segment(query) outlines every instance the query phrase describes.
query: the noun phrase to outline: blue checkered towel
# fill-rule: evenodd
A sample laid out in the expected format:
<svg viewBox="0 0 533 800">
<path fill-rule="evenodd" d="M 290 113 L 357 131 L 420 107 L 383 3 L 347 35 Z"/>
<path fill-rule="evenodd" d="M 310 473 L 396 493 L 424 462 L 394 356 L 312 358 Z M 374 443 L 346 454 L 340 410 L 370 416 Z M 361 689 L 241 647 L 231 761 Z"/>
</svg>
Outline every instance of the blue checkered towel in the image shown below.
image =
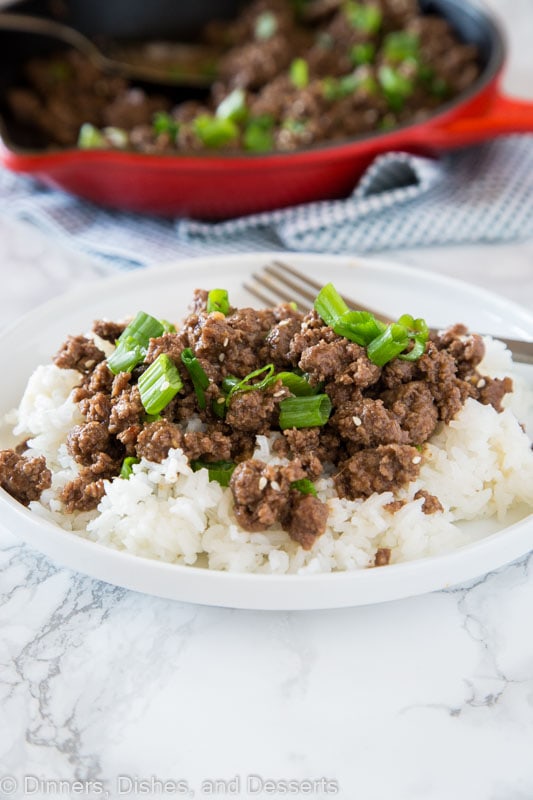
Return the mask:
<svg viewBox="0 0 533 800">
<path fill-rule="evenodd" d="M 364 253 L 394 248 L 462 243 L 507 241 L 533 237 L 533 135 L 516 135 L 480 146 L 463 149 L 436 161 L 403 153 L 391 153 L 377 158 L 347 199 L 312 203 L 277 211 L 258 214 L 213 224 L 184 219 L 171 221 L 106 210 L 0 170 L 0 203 L 3 213 L 30 221 L 79 250 L 119 267 L 132 268 L 185 256 L 235 251 L 292 249 L 306 251 Z"/>
</svg>

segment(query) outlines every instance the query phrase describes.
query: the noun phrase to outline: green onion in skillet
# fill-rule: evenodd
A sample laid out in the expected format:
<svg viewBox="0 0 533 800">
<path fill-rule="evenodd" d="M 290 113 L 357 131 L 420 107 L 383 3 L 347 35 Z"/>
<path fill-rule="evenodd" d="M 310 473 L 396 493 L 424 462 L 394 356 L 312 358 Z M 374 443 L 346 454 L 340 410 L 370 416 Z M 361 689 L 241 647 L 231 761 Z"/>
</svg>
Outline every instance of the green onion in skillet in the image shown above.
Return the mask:
<svg viewBox="0 0 533 800">
<path fill-rule="evenodd" d="M 289 73 L 291 82 L 296 89 L 303 89 L 307 87 L 309 83 L 309 69 L 307 61 L 302 58 L 297 58 L 291 63 Z"/>
<path fill-rule="evenodd" d="M 391 109 L 395 111 L 399 111 L 403 108 L 406 99 L 410 97 L 414 91 L 414 86 L 413 82 L 398 71 L 387 65 L 383 65 L 378 72 L 378 79 L 386 99 Z"/>
<path fill-rule="evenodd" d="M 239 129 L 236 123 L 231 119 L 222 119 L 206 114 L 197 116 L 193 123 L 193 127 L 196 134 L 200 141 L 208 148 L 218 148 L 237 140 L 239 135 Z"/>
<path fill-rule="evenodd" d="M 216 118 L 223 120 L 231 120 L 235 122 L 241 122 L 247 117 L 246 94 L 242 88 L 236 88 L 220 102 L 216 110 Z"/>
<path fill-rule="evenodd" d="M 252 152 L 266 152 L 272 150 L 275 144 L 274 140 L 273 131 L 275 124 L 273 117 L 270 115 L 262 115 L 257 117 L 250 119 L 246 125 L 243 135 L 243 143 L 246 150 Z"/>
<path fill-rule="evenodd" d="M 79 130 L 78 141 L 77 143 L 79 148 L 84 149 L 101 149 L 106 147 L 107 143 L 104 136 L 101 131 L 90 123 L 84 123 Z"/>
<path fill-rule="evenodd" d="M 158 414 L 166 407 L 183 386 L 181 378 L 174 364 L 166 354 L 161 354 L 139 378 L 138 385 L 142 404 L 147 414 L 153 415 Z"/>
<path fill-rule="evenodd" d="M 365 4 L 348 0 L 344 6 L 344 13 L 350 25 L 355 29 L 367 34 L 374 34 L 378 32 L 381 27 L 383 20 L 383 14 L 377 5 Z"/>
</svg>

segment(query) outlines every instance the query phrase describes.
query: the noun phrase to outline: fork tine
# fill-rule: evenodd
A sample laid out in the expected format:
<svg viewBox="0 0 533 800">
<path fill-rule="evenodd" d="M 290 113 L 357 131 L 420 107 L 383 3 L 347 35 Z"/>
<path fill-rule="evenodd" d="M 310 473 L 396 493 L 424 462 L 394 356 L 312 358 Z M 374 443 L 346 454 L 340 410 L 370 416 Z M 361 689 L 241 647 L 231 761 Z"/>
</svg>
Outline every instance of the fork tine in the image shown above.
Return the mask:
<svg viewBox="0 0 533 800">
<path fill-rule="evenodd" d="M 273 281 L 270 274 L 265 275 L 264 272 L 268 272 L 269 266 L 266 266 L 263 273 L 253 273 L 254 281 L 271 293 L 275 298 L 278 303 L 280 299 L 286 302 L 291 302 L 296 301 L 304 311 L 312 308 L 312 303 L 314 296 L 295 284 L 291 285 L 281 276 L 278 281 Z M 261 292 L 261 289 L 256 289 L 256 297 L 258 292 Z M 292 291 L 287 291 L 287 286 Z M 263 292 L 262 299 L 266 296 Z"/>
<path fill-rule="evenodd" d="M 284 273 L 288 272 L 300 282 L 310 286 L 319 292 L 324 285 L 307 276 L 286 263 L 276 260 L 272 264 L 265 267 L 265 270 L 290 287 L 298 291 L 313 303 L 316 296 L 316 292 L 312 293 L 304 290 L 285 276 Z M 380 313 L 345 295 L 340 295 L 346 304 L 352 309 L 369 312 L 380 321 L 389 324 L 392 320 L 388 317 Z"/>
</svg>

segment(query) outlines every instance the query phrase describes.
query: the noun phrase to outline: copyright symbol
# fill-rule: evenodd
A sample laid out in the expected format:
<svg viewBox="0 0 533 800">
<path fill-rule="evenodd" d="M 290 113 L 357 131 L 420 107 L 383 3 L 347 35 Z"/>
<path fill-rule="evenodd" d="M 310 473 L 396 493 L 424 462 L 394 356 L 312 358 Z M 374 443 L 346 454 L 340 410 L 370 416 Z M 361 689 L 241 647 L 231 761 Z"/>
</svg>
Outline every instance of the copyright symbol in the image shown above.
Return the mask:
<svg viewBox="0 0 533 800">
<path fill-rule="evenodd" d="M 16 791 L 18 787 L 17 781 L 14 777 L 10 776 L 3 776 L 0 780 L 0 795 L 7 797 L 12 796 Z"/>
</svg>

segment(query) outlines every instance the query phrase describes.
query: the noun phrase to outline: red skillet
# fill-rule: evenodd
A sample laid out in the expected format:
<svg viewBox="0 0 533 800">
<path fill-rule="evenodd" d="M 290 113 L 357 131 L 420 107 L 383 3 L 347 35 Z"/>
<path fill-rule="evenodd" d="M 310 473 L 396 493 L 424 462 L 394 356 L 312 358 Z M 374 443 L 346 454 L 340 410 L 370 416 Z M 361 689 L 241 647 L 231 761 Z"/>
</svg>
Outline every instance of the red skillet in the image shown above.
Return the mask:
<svg viewBox="0 0 533 800">
<path fill-rule="evenodd" d="M 446 150 L 483 141 L 501 135 L 519 132 L 533 132 L 533 104 L 506 97 L 499 87 L 505 56 L 505 48 L 500 28 L 489 14 L 463 0 L 420 0 L 425 11 L 445 16 L 465 41 L 475 43 L 480 49 L 483 65 L 481 76 L 468 91 L 421 123 L 405 126 L 388 133 L 378 133 L 343 142 L 293 152 L 268 155 L 241 155 L 161 156 L 115 151 L 89 151 L 69 150 L 36 153 L 17 148 L 4 136 L 0 141 L 0 162 L 11 170 L 32 175 L 42 181 L 98 203 L 117 208 L 162 215 L 184 215 L 212 219 L 219 219 L 321 199 L 345 196 L 351 191 L 358 176 L 376 156 L 387 151 L 398 150 L 434 155 Z"/>
</svg>

